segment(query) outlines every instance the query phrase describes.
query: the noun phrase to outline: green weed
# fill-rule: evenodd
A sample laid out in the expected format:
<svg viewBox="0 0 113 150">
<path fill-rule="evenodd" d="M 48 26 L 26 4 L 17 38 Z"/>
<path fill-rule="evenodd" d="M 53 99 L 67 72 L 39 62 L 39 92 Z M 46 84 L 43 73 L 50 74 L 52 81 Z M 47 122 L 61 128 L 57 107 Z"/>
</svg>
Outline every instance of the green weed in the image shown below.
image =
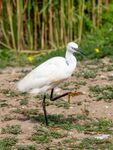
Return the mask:
<svg viewBox="0 0 113 150">
<path fill-rule="evenodd" d="M 39 136 L 37 133 L 35 133 L 33 134 L 31 139 L 34 141 L 36 141 L 36 143 L 49 143 L 52 139 L 47 135 L 46 134 L 42 135 Z"/>
<path fill-rule="evenodd" d="M 20 125 L 10 125 L 12 126 L 7 125 L 4 129 L 3 127 L 1 131 L 2 133 L 3 134 L 7 134 L 5 133 L 12 134 L 20 134 L 22 131 Z"/>
<path fill-rule="evenodd" d="M 111 65 L 107 65 L 107 67 L 106 71 L 112 71 L 113 69 L 113 65 L 109 64 Z"/>
<path fill-rule="evenodd" d="M 78 85 L 86 85 L 87 83 L 87 82 L 83 80 L 79 80 L 81 81 L 77 82 Z"/>
<path fill-rule="evenodd" d="M 79 120 L 85 120 L 83 121 L 87 120 L 91 120 L 85 115 L 78 115 L 76 116 L 70 115 L 67 117 L 62 116 L 64 115 L 59 115 L 53 114 L 55 115 L 48 115 L 49 123 L 49 127 L 54 127 L 52 128 L 56 127 L 54 128 L 59 128 L 63 130 L 69 130 L 78 128 L 79 125 L 81 128 L 81 125 L 76 122 L 79 122 Z M 42 115 L 38 115 L 40 116 L 34 116 L 33 118 L 37 121 L 44 124 L 45 123 L 44 116 Z"/>
<path fill-rule="evenodd" d="M 83 76 L 85 79 L 94 78 L 97 76 L 96 72 L 91 70 L 86 69 L 82 71 L 81 70 L 81 74 L 80 72 L 81 76 Z"/>
<path fill-rule="evenodd" d="M 27 105 L 29 101 L 26 99 L 20 99 L 19 101 L 20 105 Z"/>
<path fill-rule="evenodd" d="M 3 117 L 2 121 L 9 121 L 13 119 L 13 117 L 9 114 L 5 114 Z"/>
<path fill-rule="evenodd" d="M 76 146 L 77 138 L 73 138 L 72 137 L 62 140 L 62 144 L 68 149 L 74 149 L 75 147 L 74 148 L 75 144 Z"/>
<path fill-rule="evenodd" d="M 95 133 L 108 133 L 106 134 L 110 133 L 108 134 L 113 134 L 113 132 L 111 128 L 112 128 L 113 124 L 111 120 L 109 120 L 101 118 L 102 119 L 94 120 L 96 121 L 91 121 L 88 123 L 80 124 L 76 124 L 76 128 L 79 132 L 84 131 L 84 133 L 88 134 Z"/>
<path fill-rule="evenodd" d="M 64 90 L 69 90 L 69 86 L 71 85 L 71 82 L 65 82 L 59 87 Z"/>
<path fill-rule="evenodd" d="M 17 113 L 22 114 L 28 116 L 37 115 L 38 109 L 20 109 L 18 108 L 12 111 L 15 113 Z"/>
<path fill-rule="evenodd" d="M 36 150 L 36 146 L 34 145 L 22 145 L 21 147 L 21 145 L 17 147 L 17 150 Z"/>
<path fill-rule="evenodd" d="M 100 100 L 104 99 L 106 101 L 110 101 L 108 102 L 112 101 L 113 97 L 113 87 L 111 84 L 110 86 L 108 85 L 104 86 L 94 85 L 95 86 L 91 86 L 90 85 L 89 90 L 94 93 L 94 97 L 96 97 L 96 100 Z"/>
<path fill-rule="evenodd" d="M 54 139 L 62 138 L 67 136 L 67 134 L 62 131 L 62 132 L 54 130 L 53 131 L 50 127 L 49 129 L 45 128 L 41 127 L 43 128 L 37 127 L 35 127 L 35 132 L 33 133 L 31 138 L 32 140 L 37 142 L 38 143 L 48 143 Z"/>
<path fill-rule="evenodd" d="M 19 96 L 19 93 L 15 91 L 11 91 L 10 89 L 6 89 L 2 90 L 3 94 L 8 97 L 12 97 Z"/>
<path fill-rule="evenodd" d="M 81 120 L 85 120 L 90 119 L 84 114 L 77 114 L 76 116 L 76 120 L 79 120 L 77 121 Z"/>
<path fill-rule="evenodd" d="M 58 107 L 61 107 L 65 109 L 69 109 L 70 105 L 67 101 L 63 100 L 59 100 L 53 103 Z"/>
<path fill-rule="evenodd" d="M 7 107 L 8 105 L 6 100 L 0 100 L 0 107 Z"/>
<path fill-rule="evenodd" d="M 0 139 L 0 150 L 12 150 L 12 146 L 13 146 L 17 143 L 17 139 L 13 137 L 8 137 L 6 138 Z"/>
<path fill-rule="evenodd" d="M 108 81 L 113 81 L 113 76 L 108 76 Z"/>
<path fill-rule="evenodd" d="M 113 148 L 113 142 L 108 139 L 102 140 L 101 140 L 94 138 L 87 138 L 83 139 L 80 143 L 80 144 L 73 145 L 75 146 L 73 147 L 77 150 L 81 150 L 79 149 L 84 150 L 84 149 L 93 150 L 98 150 L 96 149 L 101 150 L 106 150 L 104 149 L 109 150 L 107 149 L 112 150 Z"/>
</svg>

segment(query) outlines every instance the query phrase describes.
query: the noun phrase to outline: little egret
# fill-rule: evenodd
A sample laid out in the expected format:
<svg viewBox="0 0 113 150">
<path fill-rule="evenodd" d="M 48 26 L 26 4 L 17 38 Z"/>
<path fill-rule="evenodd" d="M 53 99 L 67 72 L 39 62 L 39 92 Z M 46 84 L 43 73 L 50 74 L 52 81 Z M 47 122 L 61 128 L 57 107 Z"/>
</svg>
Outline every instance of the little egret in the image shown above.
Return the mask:
<svg viewBox="0 0 113 150">
<path fill-rule="evenodd" d="M 49 90 L 51 90 L 50 99 L 52 101 L 54 101 L 62 97 L 67 95 L 69 96 L 68 99 L 71 96 L 75 96 L 81 94 L 80 92 L 68 92 L 63 94 L 56 97 L 53 97 L 54 88 L 60 83 L 61 83 L 65 80 L 70 77 L 75 70 L 77 63 L 77 61 L 74 55 L 73 54 L 74 52 L 81 53 L 80 49 L 79 49 L 77 44 L 73 42 L 71 42 L 67 44 L 67 45 L 65 57 L 54 57 L 48 60 L 37 67 L 33 70 L 21 80 L 18 82 L 17 86 L 20 92 L 26 92 L 37 95 L 40 93 L 43 93 L 44 95 L 43 101 L 42 104 L 45 118 L 45 122 L 47 126 L 48 124 L 48 119 L 47 115 L 45 102 L 46 96 L 46 92 Z"/>
</svg>

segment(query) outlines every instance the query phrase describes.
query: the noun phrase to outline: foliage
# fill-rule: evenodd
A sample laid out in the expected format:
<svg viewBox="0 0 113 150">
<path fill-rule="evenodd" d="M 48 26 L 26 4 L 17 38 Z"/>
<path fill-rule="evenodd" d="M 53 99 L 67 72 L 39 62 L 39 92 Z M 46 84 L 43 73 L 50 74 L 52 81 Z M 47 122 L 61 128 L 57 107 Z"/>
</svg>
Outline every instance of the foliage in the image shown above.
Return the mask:
<svg viewBox="0 0 113 150">
<path fill-rule="evenodd" d="M 85 138 L 81 141 L 83 142 L 80 142 L 77 146 L 76 144 L 74 148 L 77 150 L 82 149 L 82 150 L 87 149 L 93 150 L 100 149 L 102 150 L 107 149 L 112 149 L 113 148 L 113 144 L 112 140 L 107 139 L 99 140 L 101 139 L 91 138 Z"/>
<path fill-rule="evenodd" d="M 2 128 L 2 132 L 3 134 L 6 133 L 13 134 L 17 134 L 21 133 L 21 129 L 20 125 L 14 125 L 10 126 L 8 125 L 4 128 Z"/>
<path fill-rule="evenodd" d="M 81 43 L 81 47 L 85 50 L 86 56 L 87 54 L 89 58 L 100 58 L 104 57 L 108 55 L 112 55 L 113 53 L 112 48 L 113 50 L 113 29 L 112 22 L 113 24 L 112 18 L 113 8 L 113 4 L 109 4 L 109 7 L 107 11 L 104 10 L 104 11 L 102 15 L 103 20 L 102 21 L 102 25 L 99 29 L 98 27 L 94 28 L 91 32 L 86 32 L 86 34 L 85 34 L 82 42 Z M 98 48 L 98 52 L 97 50 Z"/>
<path fill-rule="evenodd" d="M 25 146 L 22 145 L 21 147 L 21 145 L 17 147 L 17 150 L 36 150 L 36 146 L 34 145 L 23 145 Z"/>
<path fill-rule="evenodd" d="M 110 24 L 109 26 L 106 30 L 106 28 L 100 29 L 102 30 L 98 29 L 95 32 L 91 33 L 87 33 L 87 34 L 83 40 L 81 44 L 81 46 L 84 50 L 87 57 L 88 55 L 88 58 L 100 58 L 110 55 L 112 55 L 113 53 L 112 48 L 113 50 L 113 31 L 112 33 L 113 28 Z M 97 50 L 98 48 L 98 52 Z"/>
<path fill-rule="evenodd" d="M 94 97 L 96 97 L 96 100 L 102 100 L 102 99 L 110 102 L 111 100 L 112 102 L 113 96 L 113 86 L 112 85 L 110 86 L 106 86 L 108 85 L 104 86 L 94 85 L 95 86 L 91 86 L 89 87 L 90 91 L 92 91 L 94 93 Z"/>
<path fill-rule="evenodd" d="M 18 55 L 13 51 L 6 49 L 0 49 L 0 68 L 5 68 L 3 67 L 9 66 L 22 65 L 20 66 L 27 64 L 29 64 L 30 63 L 28 59 L 28 55 L 24 54 L 20 54 Z"/>
<path fill-rule="evenodd" d="M 20 0 L 10 2 L 10 0 L 6 4 L 6 0 L 3 2 L 3 6 L 1 20 L 1 39 L 0 44 L 1 42 L 0 57 L 0 68 L 3 68 L 7 66 L 23 65 L 28 64 L 38 65 L 43 62 L 52 57 L 57 56 L 65 56 L 65 51 L 63 47 L 59 48 L 58 47 L 63 45 L 69 41 L 75 41 L 80 42 L 80 46 L 86 56 L 86 59 L 98 58 L 102 58 L 109 55 L 109 56 L 113 55 L 113 25 L 112 27 L 113 21 L 112 17 L 113 11 L 113 4 L 111 0 L 107 6 L 104 3 L 100 4 L 99 1 L 94 4 L 90 1 L 83 1 L 85 0 L 80 1 L 76 0 L 77 1 L 68 1 L 64 3 L 64 0 L 61 3 L 59 2 L 49 0 L 47 4 L 45 0 L 41 1 L 43 2 L 29 0 L 24 2 L 18 1 Z M 42 49 L 55 48 L 55 51 L 46 51 L 43 53 L 37 55 L 33 55 L 34 51 L 30 54 L 20 53 L 18 54 L 13 50 L 2 49 L 5 47 L 11 49 L 15 49 L 19 51 L 22 49 L 30 49 L 35 50 Z M 81 59 L 84 57 L 77 55 L 77 59 Z M 100 17 L 98 14 L 100 11 Z"/>
<path fill-rule="evenodd" d="M 8 138 L 0 139 L 0 149 L 3 150 L 11 150 L 12 149 L 12 145 L 13 147 L 16 143 L 17 141 L 14 137 L 10 138 L 12 137 L 6 137 Z"/>
<path fill-rule="evenodd" d="M 60 1 L 44 0 L 40 1 L 40 0 L 31 1 L 31 0 L 22 1 L 18 0 L 4 0 L 2 4 L 0 26 L 1 24 L 1 32 L 0 36 L 2 40 L 0 42 L 1 48 L 5 47 L 6 48 L 13 49 L 17 51 L 30 49 L 31 50 L 44 49 L 53 48 L 57 48 L 60 46 L 62 46 L 69 41 L 74 41 L 81 42 L 85 34 L 92 32 L 94 34 L 93 37 L 89 34 L 85 38 L 92 39 L 91 44 L 93 44 L 92 47 L 88 47 L 91 49 L 96 47 L 103 48 L 100 46 L 108 44 L 109 39 L 112 43 L 112 36 L 109 35 L 110 39 L 106 37 L 106 43 L 103 41 L 106 34 L 109 30 L 105 32 L 100 30 L 105 26 L 107 30 L 112 24 L 113 2 L 109 0 L 109 4 L 100 0 L 96 1 L 94 0 L 90 1 L 80 0 L 82 1 L 76 0 L 77 1 L 71 0 L 66 1 L 64 0 Z M 87 45 L 89 45 L 88 43 L 87 41 Z"/>
<path fill-rule="evenodd" d="M 45 128 L 40 129 L 36 127 L 35 128 L 36 131 L 33 133 L 31 138 L 32 140 L 37 142 L 38 143 L 47 143 L 54 139 L 58 139 L 59 137 L 59 139 L 67 136 L 67 134 L 66 133 L 62 131 L 62 132 L 57 131 L 53 131 Z"/>
</svg>

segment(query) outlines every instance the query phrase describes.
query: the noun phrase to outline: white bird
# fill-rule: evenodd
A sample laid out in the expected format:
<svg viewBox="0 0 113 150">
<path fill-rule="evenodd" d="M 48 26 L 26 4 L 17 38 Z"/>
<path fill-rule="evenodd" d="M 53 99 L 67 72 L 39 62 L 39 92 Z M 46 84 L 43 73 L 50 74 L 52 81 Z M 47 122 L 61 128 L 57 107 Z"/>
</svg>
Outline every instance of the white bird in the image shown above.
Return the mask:
<svg viewBox="0 0 113 150">
<path fill-rule="evenodd" d="M 79 49 L 77 44 L 73 42 L 71 42 L 67 44 L 67 48 L 66 52 L 65 57 L 54 57 L 46 61 L 37 67 L 33 70 L 21 80 L 18 82 L 17 87 L 21 92 L 26 92 L 37 95 L 40 93 L 43 93 L 44 95 L 43 103 L 43 107 L 45 118 L 46 125 L 48 125 L 48 121 L 46 109 L 45 105 L 46 93 L 49 90 L 51 90 L 50 100 L 57 100 L 57 99 L 66 95 L 73 95 L 73 93 L 72 92 L 68 92 L 57 97 L 53 98 L 53 91 L 54 89 L 57 85 L 65 80 L 70 77 L 75 70 L 77 63 L 77 61 L 74 55 L 73 54 L 74 52 L 81 53 L 80 49 Z M 80 94 L 80 92 L 75 92 L 74 96 Z"/>
</svg>

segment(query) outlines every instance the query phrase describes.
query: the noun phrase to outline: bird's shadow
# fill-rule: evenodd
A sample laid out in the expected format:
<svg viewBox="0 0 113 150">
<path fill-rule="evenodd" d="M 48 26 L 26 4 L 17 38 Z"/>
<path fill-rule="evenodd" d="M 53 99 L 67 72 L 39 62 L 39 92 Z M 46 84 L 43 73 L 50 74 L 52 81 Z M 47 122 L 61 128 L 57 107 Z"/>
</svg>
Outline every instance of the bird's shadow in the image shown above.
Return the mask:
<svg viewBox="0 0 113 150">
<path fill-rule="evenodd" d="M 29 113 L 25 111 L 26 112 L 22 111 L 24 112 L 19 112 L 19 114 L 22 114 L 18 116 L 17 119 L 18 120 L 23 121 L 27 121 L 28 120 L 33 123 L 35 123 L 44 124 L 45 126 L 45 119 L 43 114 L 38 114 L 34 112 L 33 113 Z M 48 117 L 49 125 L 58 125 L 68 122 L 68 123 L 72 123 L 75 119 L 72 117 L 65 117 L 64 115 L 60 114 L 50 114 L 52 115 L 48 114 Z"/>
<path fill-rule="evenodd" d="M 88 117 L 79 116 L 78 118 L 78 115 L 72 115 L 66 116 L 62 114 L 48 114 L 48 117 L 49 127 L 55 127 L 55 128 L 57 127 L 65 129 L 69 130 L 67 129 L 75 128 L 75 126 L 79 123 L 78 121 L 82 119 L 83 120 L 87 118 Z M 22 115 L 18 117 L 18 120 L 24 121 L 28 121 L 28 120 L 32 123 L 42 125 L 40 126 L 45 126 L 45 119 L 43 114 L 38 114 L 36 113 L 32 114 L 26 113 L 22 113 Z"/>
<path fill-rule="evenodd" d="M 64 115 L 58 114 L 60 115 L 53 114 L 52 115 L 48 115 L 48 119 L 49 125 L 50 126 L 54 127 L 53 126 L 57 127 L 55 126 L 64 128 L 66 127 L 67 129 L 69 125 L 71 128 L 71 125 L 75 124 L 77 120 L 76 117 L 71 116 L 65 117 Z M 33 120 L 38 123 L 45 125 L 45 120 L 43 114 L 41 114 L 37 116 L 32 116 L 31 120 L 32 118 L 32 122 Z"/>
</svg>

